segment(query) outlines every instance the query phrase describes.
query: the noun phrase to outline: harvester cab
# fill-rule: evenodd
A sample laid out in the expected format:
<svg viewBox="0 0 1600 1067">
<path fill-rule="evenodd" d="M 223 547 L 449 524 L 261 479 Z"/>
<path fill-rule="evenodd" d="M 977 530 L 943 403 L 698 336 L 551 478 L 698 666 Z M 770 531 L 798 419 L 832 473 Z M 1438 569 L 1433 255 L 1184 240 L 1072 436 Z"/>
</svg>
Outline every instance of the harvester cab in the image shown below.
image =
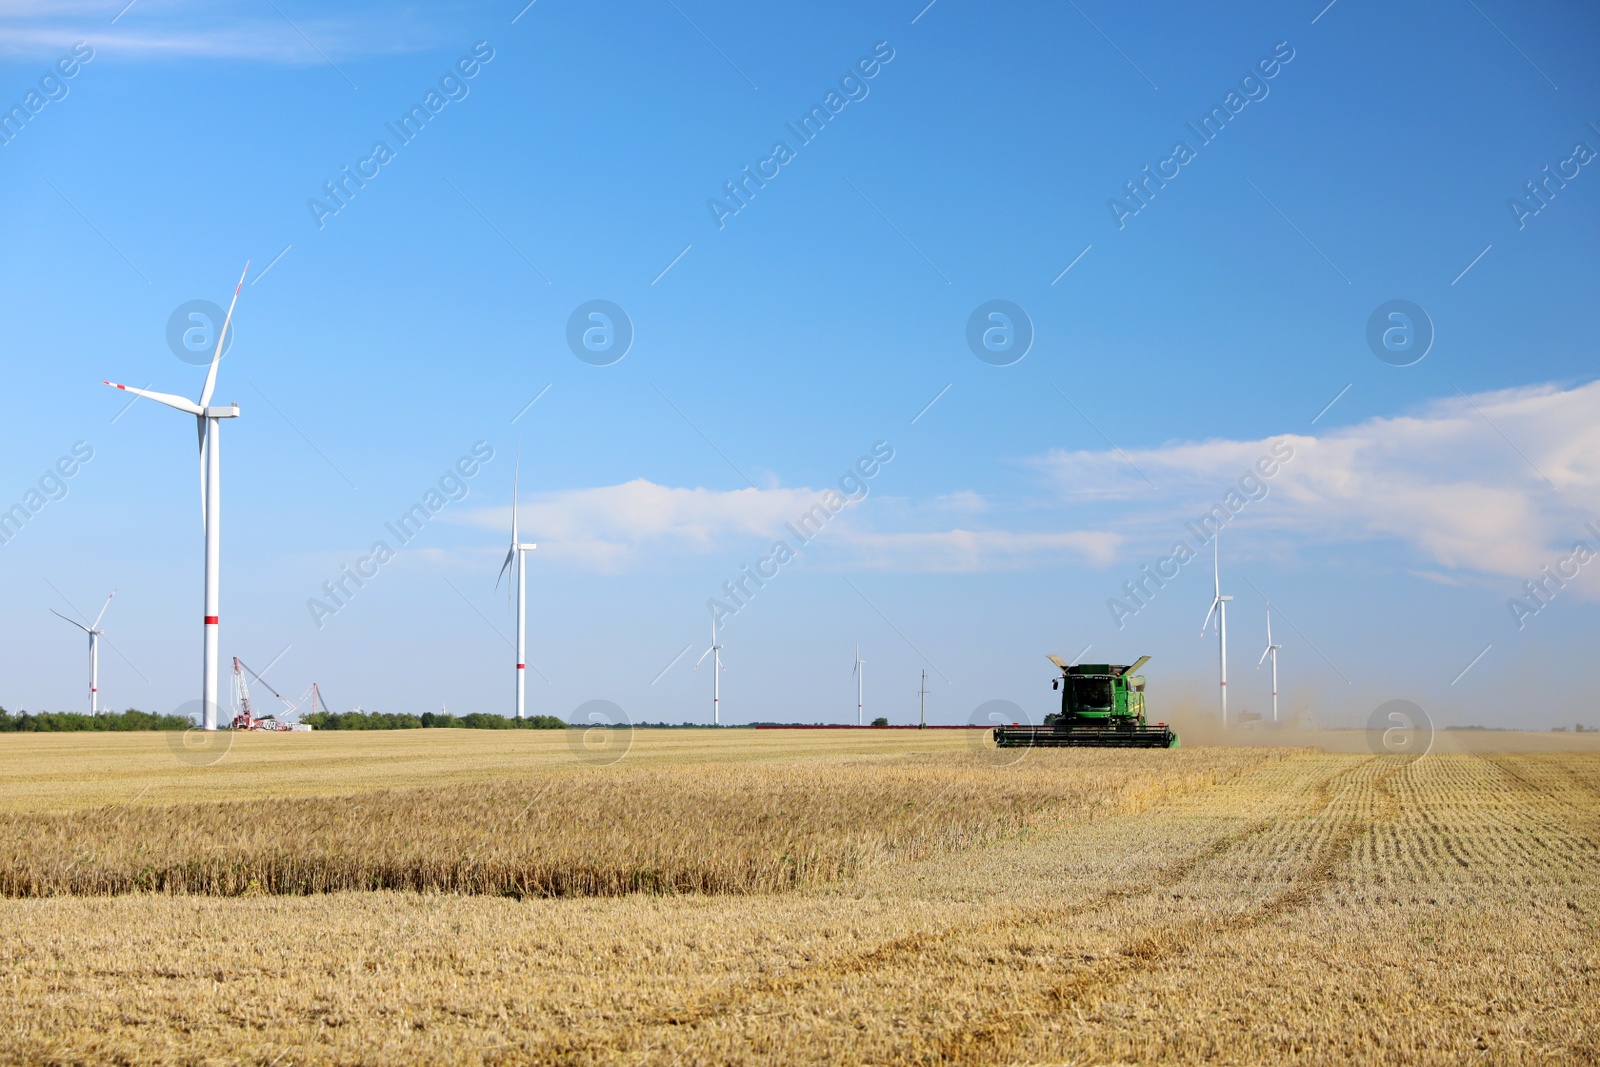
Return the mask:
<svg viewBox="0 0 1600 1067">
<path fill-rule="evenodd" d="M 1131 665 L 1095 664 L 1069 664 L 1052 654 L 1049 659 L 1061 672 L 1052 682 L 1052 688 L 1062 693 L 1061 710 L 1046 717 L 1043 727 L 1012 726 L 995 728 L 994 738 L 998 747 L 1136 747 L 1169 748 L 1178 746 L 1178 735 L 1166 723 L 1146 723 L 1145 679 L 1136 672 L 1151 658 L 1144 655 Z"/>
</svg>

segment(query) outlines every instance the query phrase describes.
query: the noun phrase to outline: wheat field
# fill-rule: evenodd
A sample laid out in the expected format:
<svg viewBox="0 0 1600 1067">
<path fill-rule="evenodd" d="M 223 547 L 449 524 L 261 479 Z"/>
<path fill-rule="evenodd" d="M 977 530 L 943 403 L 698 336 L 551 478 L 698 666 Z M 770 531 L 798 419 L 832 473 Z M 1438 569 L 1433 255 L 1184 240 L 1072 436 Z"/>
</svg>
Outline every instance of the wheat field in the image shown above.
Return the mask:
<svg viewBox="0 0 1600 1067">
<path fill-rule="evenodd" d="M 406 736 L 242 738 L 214 765 L 184 763 L 155 738 L 29 737 L 0 753 L 0 1060 L 14 1063 L 815 1063 L 1566 1063 L 1600 1061 L 1600 748 L 1584 739 L 1444 738 L 1427 757 L 1375 756 L 1344 739 L 1307 737 L 1301 747 L 997 753 L 956 732 L 639 731 L 617 762 L 580 760 L 561 737 Z"/>
</svg>

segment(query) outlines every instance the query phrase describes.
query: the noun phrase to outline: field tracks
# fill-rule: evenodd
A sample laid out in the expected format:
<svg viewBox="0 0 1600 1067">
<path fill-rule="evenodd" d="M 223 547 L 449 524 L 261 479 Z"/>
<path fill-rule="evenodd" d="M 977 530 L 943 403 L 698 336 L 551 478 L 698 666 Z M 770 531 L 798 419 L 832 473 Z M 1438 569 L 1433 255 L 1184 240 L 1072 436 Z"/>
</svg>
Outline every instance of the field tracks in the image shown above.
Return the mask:
<svg viewBox="0 0 1600 1067">
<path fill-rule="evenodd" d="M 0 901 L 3 1062 L 424 1062 L 466 1067 L 519 1063 L 596 1065 L 1192 1063 L 1600 1063 L 1600 750 L 1547 751 L 1548 740 L 1465 736 L 1419 759 L 1348 751 L 1200 749 L 1133 757 L 1091 752 L 980 767 L 964 752 L 798 762 L 642 764 L 548 781 L 541 775 L 476 787 L 328 794 L 240 825 L 230 797 L 205 810 L 138 803 L 69 819 L 16 813 L 9 823 L 12 869 L 69 870 L 45 899 Z M 511 898 L 483 892 L 252 893 L 157 891 L 83 893 L 119 870 L 217 855 L 252 872 L 270 844 L 328 868 L 371 844 L 386 862 L 563 864 L 608 854 L 618 870 L 778 871 L 732 865 L 767 856 L 800 855 L 807 877 L 723 879 L 724 890 Z M 163 834 L 199 813 L 208 835 L 170 842 Z"/>
<path fill-rule="evenodd" d="M 1276 817 L 1257 820 L 1174 866 L 1159 881 L 1160 888 L 1174 888 L 1203 878 L 1211 867 L 1270 832 L 1287 842 L 1306 837 L 1303 827 L 1322 825 L 1302 870 L 1289 879 L 1288 885 L 1269 899 L 1229 915 L 1204 914 L 1180 926 L 1158 919 L 1154 926 L 1128 938 L 1115 953 L 1091 961 L 1038 991 L 1034 1005 L 1013 1005 L 1012 1017 L 1022 1024 L 1034 1017 L 1056 1017 L 1077 1012 L 1084 1003 L 1104 997 L 1113 987 L 1180 954 L 1201 948 L 1207 942 L 1250 928 L 1267 925 L 1314 902 L 1328 888 L 1339 868 L 1349 860 L 1354 843 L 1377 825 L 1394 820 L 1400 803 L 1388 783 L 1414 762 L 1414 758 L 1374 757 L 1325 775 L 1312 782 L 1312 800 L 1299 815 L 1287 820 Z M 1024 1035 L 1024 1027 L 987 1025 L 950 1034 L 931 1063 L 998 1062 Z"/>
<path fill-rule="evenodd" d="M 778 1004 L 802 1002 L 842 986 L 889 990 L 907 972 L 950 970 L 951 957 L 972 946 L 1017 944 L 1055 935 L 1079 921 L 1105 921 L 1123 911 L 1140 926 L 1115 951 L 1072 961 L 1069 975 L 1036 983 L 995 1003 L 981 1023 L 945 1029 L 905 1057 L 927 1063 L 970 1063 L 1001 1059 L 1027 1029 L 1029 1017 L 1055 1015 L 1186 949 L 1244 926 L 1264 924 L 1317 898 L 1348 856 L 1352 843 L 1378 819 L 1391 819 L 1398 803 L 1386 782 L 1411 761 L 1372 757 L 1353 763 L 1344 756 L 1306 777 L 1304 765 L 1282 776 L 1296 787 L 1280 794 L 1265 782 L 1280 765 L 1227 780 L 1197 794 L 1175 797 L 1122 819 L 1127 825 L 1231 807 L 1238 802 L 1229 792 L 1252 796 L 1262 812 L 1246 819 L 1213 820 L 1210 839 L 1169 861 L 1149 865 L 1137 877 L 1079 894 L 1064 886 L 1041 885 L 1035 897 L 963 910 L 954 921 L 759 980 L 727 986 L 692 1002 L 672 1005 L 642 1020 L 645 1047 L 670 1047 L 700 1028 L 744 1030 L 756 1042 L 756 1033 Z M 1192 882 L 1233 878 L 1217 868 L 1268 836 L 1277 838 L 1264 852 L 1293 851 L 1312 825 L 1336 820 L 1286 888 L 1265 901 L 1221 917 L 1206 911 L 1181 928 L 1173 926 L 1159 899 Z M 602 1059 L 624 1054 L 610 1043 L 581 1050 Z M 1029 850 L 1049 848 L 1048 835 L 1017 846 Z"/>
</svg>

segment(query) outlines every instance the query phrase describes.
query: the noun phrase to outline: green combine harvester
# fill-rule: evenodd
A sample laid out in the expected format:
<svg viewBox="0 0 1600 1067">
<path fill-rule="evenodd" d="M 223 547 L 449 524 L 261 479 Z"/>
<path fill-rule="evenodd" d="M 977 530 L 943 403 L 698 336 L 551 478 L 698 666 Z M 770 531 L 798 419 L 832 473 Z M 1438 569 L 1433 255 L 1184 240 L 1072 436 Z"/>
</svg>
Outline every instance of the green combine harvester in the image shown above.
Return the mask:
<svg viewBox="0 0 1600 1067">
<path fill-rule="evenodd" d="M 1103 664 L 1068 665 L 1059 657 L 1051 654 L 1048 658 L 1061 670 L 1061 677 L 1052 680 L 1052 688 L 1062 690 L 1061 712 L 1046 717 L 1044 726 L 1000 726 L 993 731 L 997 747 L 1095 747 L 1178 748 L 1178 734 L 1165 723 L 1146 724 L 1144 678 L 1134 673 L 1151 658 L 1146 655 L 1130 666 Z"/>
</svg>

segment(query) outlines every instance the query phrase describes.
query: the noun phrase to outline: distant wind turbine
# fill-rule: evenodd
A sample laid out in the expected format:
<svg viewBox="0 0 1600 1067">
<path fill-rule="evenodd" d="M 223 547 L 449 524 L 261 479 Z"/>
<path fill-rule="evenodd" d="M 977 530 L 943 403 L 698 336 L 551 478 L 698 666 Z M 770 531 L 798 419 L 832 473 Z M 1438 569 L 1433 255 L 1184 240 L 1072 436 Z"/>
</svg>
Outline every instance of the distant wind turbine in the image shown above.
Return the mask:
<svg viewBox="0 0 1600 1067">
<path fill-rule="evenodd" d="M 518 527 L 518 488 L 520 476 L 520 445 L 514 473 L 511 540 L 507 555 L 496 584 L 496 589 L 507 568 L 514 568 L 516 597 L 516 658 L 515 715 L 517 720 L 525 720 L 525 671 L 526 619 L 525 614 L 526 580 L 524 554 L 536 549 L 536 543 L 520 543 Z"/>
<path fill-rule="evenodd" d="M 199 441 L 201 493 L 204 535 L 204 598 L 202 688 L 202 728 L 209 731 L 217 729 L 218 649 L 220 586 L 220 427 L 222 419 L 239 417 L 238 405 L 209 407 L 215 386 L 217 373 L 234 307 L 249 266 L 248 261 L 231 301 L 198 402 L 174 395 L 135 388 L 111 382 L 103 383 L 196 416 Z"/>
<path fill-rule="evenodd" d="M 96 715 L 98 710 L 98 637 L 104 634 L 105 630 L 99 629 L 99 625 L 115 594 L 114 590 L 107 598 L 104 605 L 92 624 L 85 626 L 81 623 L 52 609 L 52 613 L 84 631 L 88 635 L 90 715 Z"/>
<path fill-rule="evenodd" d="M 711 644 L 696 663 L 694 670 L 698 668 L 708 655 L 713 657 L 713 678 L 714 682 L 713 699 L 713 725 L 720 725 L 720 674 L 724 669 L 720 662 L 720 651 L 723 646 L 717 643 L 717 628 L 715 612 L 713 607 L 711 625 Z"/>
<path fill-rule="evenodd" d="M 1269 600 L 1266 607 L 1267 625 L 1267 645 L 1257 665 L 1258 671 L 1264 661 L 1270 656 L 1271 660 L 1272 692 L 1272 718 L 1274 722 L 1278 721 L 1278 670 L 1277 653 L 1281 645 L 1273 643 L 1271 623 L 1271 609 Z"/>
<path fill-rule="evenodd" d="M 1220 573 L 1218 549 L 1220 530 L 1213 537 L 1214 559 L 1214 597 L 1200 635 L 1203 637 L 1210 625 L 1212 617 L 1216 616 L 1218 621 L 1217 630 L 1219 637 L 1219 679 L 1221 714 L 1223 728 L 1227 727 L 1227 715 L 1226 604 L 1234 598 L 1230 595 L 1223 595 L 1220 591 Z"/>
<path fill-rule="evenodd" d="M 864 725 L 863 700 L 864 670 L 864 660 L 860 659 L 859 640 L 856 645 L 855 664 L 853 672 L 858 682 L 858 726 Z"/>
</svg>

